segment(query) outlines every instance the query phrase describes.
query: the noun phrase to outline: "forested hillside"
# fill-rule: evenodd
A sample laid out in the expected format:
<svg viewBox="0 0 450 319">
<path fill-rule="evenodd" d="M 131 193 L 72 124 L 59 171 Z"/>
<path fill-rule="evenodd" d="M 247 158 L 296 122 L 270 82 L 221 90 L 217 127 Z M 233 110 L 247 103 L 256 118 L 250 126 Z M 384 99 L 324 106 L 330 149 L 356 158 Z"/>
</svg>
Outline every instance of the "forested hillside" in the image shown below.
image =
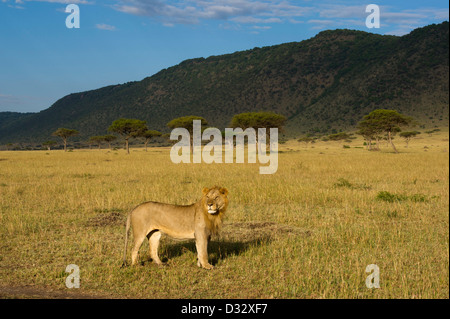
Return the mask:
<svg viewBox="0 0 450 319">
<path fill-rule="evenodd" d="M 440 24 L 417 29 L 402 37 L 378 35 L 360 31 L 346 30 L 323 31 L 313 38 L 304 41 L 253 49 L 232 54 L 187 60 L 140 81 L 108 86 L 100 89 L 67 95 L 39 113 L 25 114 L 6 112 L 0 114 L 0 142 L 41 142 L 47 140 L 59 126 L 80 130 L 80 135 L 75 139 L 84 140 L 93 135 L 105 134 L 108 127 L 115 119 L 122 117 L 136 118 L 147 121 L 148 128 L 168 132 L 167 123 L 173 118 L 188 115 L 197 115 L 206 118 L 211 126 L 226 127 L 234 114 L 252 111 L 273 111 L 284 115 L 288 118 L 286 134 L 295 136 L 312 130 L 325 133 L 338 130 L 353 128 L 362 116 L 377 108 L 395 109 L 413 117 L 429 126 L 448 125 L 449 105 L 449 26 L 447 21 Z"/>
</svg>

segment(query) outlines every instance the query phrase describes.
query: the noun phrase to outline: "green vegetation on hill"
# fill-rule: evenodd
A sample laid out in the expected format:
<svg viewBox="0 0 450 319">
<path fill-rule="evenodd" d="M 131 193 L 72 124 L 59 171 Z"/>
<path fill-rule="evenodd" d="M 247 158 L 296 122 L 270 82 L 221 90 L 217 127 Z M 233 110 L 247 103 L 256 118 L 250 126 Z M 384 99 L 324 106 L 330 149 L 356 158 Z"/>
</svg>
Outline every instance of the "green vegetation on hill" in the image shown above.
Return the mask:
<svg viewBox="0 0 450 319">
<path fill-rule="evenodd" d="M 265 111 L 278 113 L 287 117 L 286 134 L 291 136 L 312 131 L 326 133 L 354 128 L 362 116 L 377 108 L 394 109 L 432 127 L 447 125 L 449 108 L 448 86 L 449 82 L 449 26 L 447 21 L 440 24 L 417 29 L 402 37 L 384 36 L 360 31 L 346 30 L 325 31 L 308 40 L 248 50 L 231 54 L 186 60 L 141 81 L 109 86 L 95 90 L 71 94 L 60 99 L 49 108 L 38 113 L 22 115 L 0 113 L 0 143 L 24 141 L 31 142 L 41 142 L 49 139 L 51 133 L 59 127 L 71 127 L 81 131 L 78 139 L 82 140 L 94 135 L 103 135 L 112 121 L 120 117 L 135 118 L 146 121 L 148 128 L 168 132 L 166 124 L 174 118 L 194 114 L 204 117 L 210 125 L 221 129 L 227 126 L 234 115 L 239 113 Z"/>
</svg>

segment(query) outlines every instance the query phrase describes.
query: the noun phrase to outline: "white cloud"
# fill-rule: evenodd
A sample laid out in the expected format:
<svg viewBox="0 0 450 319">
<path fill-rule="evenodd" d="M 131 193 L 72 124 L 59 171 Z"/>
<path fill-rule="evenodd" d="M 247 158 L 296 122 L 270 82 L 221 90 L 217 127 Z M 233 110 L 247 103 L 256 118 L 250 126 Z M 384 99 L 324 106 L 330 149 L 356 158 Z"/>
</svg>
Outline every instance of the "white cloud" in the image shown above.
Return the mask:
<svg viewBox="0 0 450 319">
<path fill-rule="evenodd" d="M 154 0 L 119 0 L 113 7 L 115 10 L 131 14 L 146 16 L 160 20 L 164 23 L 198 24 L 203 20 L 227 20 L 239 23 L 277 23 L 282 22 L 282 17 L 295 17 L 304 15 L 310 8 L 304 8 L 298 5 L 293 5 L 289 2 L 284 0 L 271 0 L 267 1 L 255 0 L 214 0 L 210 1 L 198 0 L 182 0 L 177 2 Z"/>
<path fill-rule="evenodd" d="M 206 21 L 215 20 L 220 22 L 219 28 L 234 30 L 239 30 L 241 24 L 301 24 L 312 29 L 327 28 L 364 28 L 367 15 L 366 10 L 366 4 L 356 5 L 354 1 L 344 0 L 337 2 L 282 0 L 110 0 L 108 7 L 126 14 L 149 17 L 167 27 L 172 27 L 178 24 L 199 24 Z M 443 8 L 428 7 L 413 9 L 400 9 L 391 5 L 380 6 L 382 32 L 399 34 L 406 33 L 415 28 L 432 23 L 438 23 L 449 19 L 448 4 L 442 4 Z M 8 5 L 19 9 L 24 8 L 25 4 L 31 1 L 64 4 L 96 4 L 95 0 L 0 0 Z M 370 32 L 375 30 L 366 30 Z"/>
<path fill-rule="evenodd" d="M 51 3 L 68 4 L 92 4 L 93 2 L 85 0 L 26 0 L 24 1 L 31 2 L 46 2 Z"/>
<path fill-rule="evenodd" d="M 230 19 L 232 21 L 240 23 L 252 23 L 250 24 L 257 23 L 280 23 L 283 21 L 279 18 L 261 18 L 249 17 L 241 16 L 243 17 L 238 17 Z"/>
<path fill-rule="evenodd" d="M 124 5 L 120 6 L 115 6 L 116 10 L 122 12 L 137 15 L 144 15 L 144 10 L 140 9 L 137 7 L 130 6 Z"/>
<path fill-rule="evenodd" d="M 293 19 L 289 19 L 288 21 L 293 24 L 302 24 L 306 22 L 304 21 Z"/>
<path fill-rule="evenodd" d="M 334 20 L 324 20 L 314 19 L 310 19 L 312 20 L 308 20 L 307 23 L 318 24 L 323 24 L 328 25 L 336 23 L 336 21 Z"/>
<path fill-rule="evenodd" d="M 20 5 L 24 3 L 23 2 L 22 0 L 13 0 L 11 1 L 15 3 L 15 5 L 11 4 L 7 4 L 8 7 L 18 9 L 24 9 L 24 7 Z M 1 0 L 2 3 L 7 3 L 10 1 L 8 0 Z"/>
<path fill-rule="evenodd" d="M 337 5 L 323 5 L 318 7 L 320 17 L 325 18 L 356 18 L 360 17 L 365 19 L 367 15 L 365 11 L 366 5 L 355 6 Z"/>
<path fill-rule="evenodd" d="M 414 29 L 432 23 L 439 23 L 444 20 L 448 20 L 448 8 L 435 8 L 401 9 L 401 10 L 389 5 L 384 6 L 380 6 L 380 15 L 381 25 L 386 34 L 399 35 L 403 35 L 408 33 Z M 320 23 L 320 19 L 312 19 L 307 22 L 314 24 L 313 28 L 330 26 L 347 28 L 352 27 L 364 27 L 366 17 L 369 14 L 365 12 L 366 4 L 362 5 L 327 5 L 321 4 L 317 6 L 318 15 L 325 20 Z M 374 30 L 368 30 L 369 32 Z"/>
<path fill-rule="evenodd" d="M 12 5 L 8 4 L 8 6 L 14 8 L 22 9 L 26 8 L 22 5 L 25 5 L 27 1 L 28 2 L 45 2 L 49 3 L 66 4 L 91 4 L 95 3 L 93 1 L 83 0 L 1 0 L 1 2 L 5 3 L 12 2 L 10 3 L 15 3 L 17 5 Z M 21 5 L 23 6 L 18 6 Z"/>
<path fill-rule="evenodd" d="M 105 24 L 96 24 L 95 26 L 97 29 L 111 31 L 115 31 L 116 29 L 116 27 L 111 25 Z"/>
<path fill-rule="evenodd" d="M 366 4 L 357 5 L 353 3 L 347 4 L 343 1 L 338 4 L 313 1 L 275 0 L 172 0 L 165 1 L 159 0 L 115 0 L 114 9 L 129 14 L 146 16 L 156 20 L 167 26 L 172 26 L 176 24 L 198 24 L 206 20 L 222 20 L 228 22 L 220 24 L 220 28 L 234 29 L 229 24 L 270 24 L 279 23 L 304 24 L 313 29 L 330 28 L 334 27 L 345 28 L 364 28 L 367 15 Z M 381 19 L 382 27 L 388 32 L 395 32 L 390 30 L 403 30 L 410 26 L 414 28 L 432 23 L 428 21 L 440 22 L 448 19 L 448 8 L 429 8 L 410 10 L 400 10 L 390 6 L 380 6 Z"/>
<path fill-rule="evenodd" d="M 271 26 L 252 26 L 252 29 L 261 30 L 268 30 L 272 28 Z"/>
</svg>

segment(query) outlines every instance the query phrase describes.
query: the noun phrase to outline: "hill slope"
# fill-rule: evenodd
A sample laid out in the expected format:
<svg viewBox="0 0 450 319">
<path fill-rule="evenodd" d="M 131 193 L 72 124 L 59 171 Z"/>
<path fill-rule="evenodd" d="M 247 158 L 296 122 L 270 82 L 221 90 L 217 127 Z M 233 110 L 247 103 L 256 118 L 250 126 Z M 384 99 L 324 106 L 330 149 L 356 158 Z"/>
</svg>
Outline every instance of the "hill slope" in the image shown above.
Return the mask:
<svg viewBox="0 0 450 319">
<path fill-rule="evenodd" d="M 222 128 L 228 125 L 232 116 L 237 113 L 252 111 L 270 110 L 286 115 L 289 119 L 286 132 L 291 135 L 313 130 L 324 132 L 353 127 L 364 115 L 376 108 L 393 108 L 431 124 L 442 125 L 448 121 L 449 103 L 448 87 L 449 83 L 449 26 L 447 21 L 440 24 L 417 29 L 407 35 L 401 37 L 377 35 L 360 31 L 344 30 L 325 31 L 308 40 L 249 50 L 225 55 L 187 60 L 141 81 L 109 86 L 95 90 L 71 94 L 60 99 L 49 108 L 38 113 L 21 115 L 0 113 L 0 143 L 23 141 L 41 142 L 50 138 L 51 133 L 60 126 L 80 130 L 79 140 L 105 133 L 112 121 L 120 117 L 128 117 L 146 120 L 149 128 L 168 132 L 166 125 L 173 118 L 186 115 L 198 115 L 206 118 L 210 125 Z"/>
</svg>

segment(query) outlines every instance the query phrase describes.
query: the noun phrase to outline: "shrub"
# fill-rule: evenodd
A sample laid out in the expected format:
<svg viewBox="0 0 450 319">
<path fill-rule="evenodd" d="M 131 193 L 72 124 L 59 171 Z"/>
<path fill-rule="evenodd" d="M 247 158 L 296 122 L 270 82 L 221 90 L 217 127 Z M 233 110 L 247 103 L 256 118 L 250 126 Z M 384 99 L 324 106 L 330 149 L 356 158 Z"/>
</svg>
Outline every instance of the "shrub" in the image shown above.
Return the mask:
<svg viewBox="0 0 450 319">
<path fill-rule="evenodd" d="M 352 188 L 354 187 L 353 184 L 352 184 L 347 180 L 343 178 L 339 178 L 337 183 L 334 184 L 335 187 L 345 187 Z"/>
<path fill-rule="evenodd" d="M 428 199 L 429 200 L 427 196 L 423 194 L 414 194 L 409 196 L 401 194 L 393 194 L 387 191 L 380 191 L 377 195 L 376 199 L 391 202 L 398 202 L 406 200 L 409 200 L 415 202 L 428 202 Z"/>
<path fill-rule="evenodd" d="M 391 193 L 387 191 L 380 191 L 377 195 L 376 199 L 389 202 L 397 202 L 406 200 L 408 197 L 404 195 L 394 194 Z"/>
<path fill-rule="evenodd" d="M 427 196 L 422 194 L 414 194 L 409 197 L 410 200 L 414 202 L 427 202 L 428 200 Z"/>
</svg>

